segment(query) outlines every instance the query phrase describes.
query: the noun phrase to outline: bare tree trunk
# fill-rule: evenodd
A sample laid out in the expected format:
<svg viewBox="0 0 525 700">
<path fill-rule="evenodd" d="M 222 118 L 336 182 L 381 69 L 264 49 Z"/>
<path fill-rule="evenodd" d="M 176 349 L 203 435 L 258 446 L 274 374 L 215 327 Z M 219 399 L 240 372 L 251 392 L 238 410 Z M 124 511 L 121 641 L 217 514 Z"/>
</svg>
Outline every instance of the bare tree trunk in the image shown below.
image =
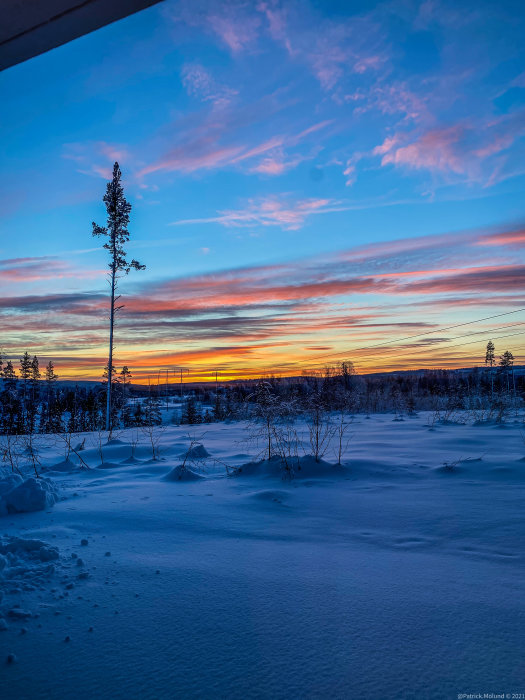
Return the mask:
<svg viewBox="0 0 525 700">
<path fill-rule="evenodd" d="M 111 410 L 112 388 L 112 384 L 113 364 L 112 360 L 113 352 L 113 333 L 114 323 L 115 301 L 115 290 L 116 274 L 115 263 L 113 263 L 111 275 L 111 296 L 110 319 L 109 353 L 108 368 L 107 393 L 106 416 L 106 431 L 111 431 Z"/>
</svg>

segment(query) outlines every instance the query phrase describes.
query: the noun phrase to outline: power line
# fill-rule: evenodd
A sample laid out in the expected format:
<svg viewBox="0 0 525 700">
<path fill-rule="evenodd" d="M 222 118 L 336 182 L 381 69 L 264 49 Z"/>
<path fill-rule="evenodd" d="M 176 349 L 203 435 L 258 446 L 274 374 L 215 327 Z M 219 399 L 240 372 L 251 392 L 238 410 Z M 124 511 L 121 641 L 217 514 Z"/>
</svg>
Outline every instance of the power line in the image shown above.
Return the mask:
<svg viewBox="0 0 525 700">
<path fill-rule="evenodd" d="M 491 329 L 462 334 L 442 341 L 443 345 L 455 340 L 460 339 L 464 337 L 470 337 L 474 335 L 485 334 L 487 335 L 491 333 L 496 332 L 510 328 L 525 325 L 525 321 L 511 324 L 497 328 L 491 328 Z M 379 356 L 384 357 L 385 355 L 376 353 L 372 353 L 371 357 L 375 357 Z M 387 351 L 392 351 L 397 352 L 396 348 L 386 348 Z M 505 337 L 504 335 L 499 337 Z M 472 342 L 478 342 L 477 340 Z M 448 347 L 454 347 L 453 345 Z M 422 346 L 420 349 L 424 349 Z"/>
<path fill-rule="evenodd" d="M 310 360 L 337 357 L 343 355 L 350 355 L 354 353 L 367 351 L 376 348 L 382 347 L 393 344 L 399 344 L 405 341 L 426 336 L 453 329 L 471 325 L 496 318 L 499 318 L 525 311 L 525 307 L 514 310 L 470 321 L 439 328 L 424 332 L 407 336 L 401 338 L 384 341 L 370 345 L 343 351 L 314 356 L 300 360 L 290 361 L 277 365 L 270 365 L 268 370 L 273 372 L 281 370 L 286 371 L 289 367 L 297 365 L 303 365 L 304 367 L 313 369 L 322 365 L 313 365 L 309 364 Z M 518 323 L 500 327 L 460 335 L 443 342 L 443 344 L 448 343 L 453 340 L 483 333 L 487 334 L 515 326 L 521 325 L 525 322 L 518 322 Z M 490 336 L 492 340 L 525 334 L 525 330 L 523 332 L 508 334 L 501 336 Z M 478 342 L 477 340 L 453 345 L 447 345 L 445 349 L 452 349 L 456 347 L 460 347 Z M 178 368 L 172 371 L 178 371 L 181 375 L 181 392 L 182 390 L 182 372 L 186 372 L 188 375 L 198 370 L 189 370 L 186 368 Z M 393 356 L 374 353 L 369 357 L 381 357 L 386 359 Z M 237 373 L 243 370 L 238 368 Z M 425 348 L 417 348 L 422 351 Z"/>
<path fill-rule="evenodd" d="M 466 343 L 451 345 L 448 343 L 451 341 L 484 333 L 489 334 L 510 328 L 524 325 L 525 321 L 513 324 L 509 324 L 505 326 L 495 327 L 481 331 L 476 331 L 472 333 L 462 334 L 448 340 L 443 341 L 443 349 L 451 349 L 465 345 L 477 343 L 480 340 L 470 341 Z M 315 369 L 324 366 L 321 364 L 311 364 L 301 361 L 290 361 L 292 362 L 275 365 L 270 366 L 269 371 L 278 371 L 281 369 L 285 370 L 289 365 L 302 364 L 305 369 Z M 387 359 L 394 356 L 393 354 L 374 353 L 371 355 L 367 355 L 367 357 L 378 357 Z M 496 336 L 489 336 L 494 340 L 517 335 L 521 335 L 525 332 L 521 332 Z M 394 348 L 385 348 L 387 352 L 396 354 L 397 350 Z M 414 352 L 420 351 L 422 352 L 427 348 L 420 347 L 414 349 Z M 364 351 L 369 349 L 368 346 L 355 351 Z M 457 327 L 470 324 L 475 322 L 469 322 L 469 324 L 458 324 L 454 327 Z M 379 345 L 369 346 L 371 348 L 380 346 Z M 240 367 L 237 371 L 243 371 Z M 496 315 L 501 316 L 506 314 Z"/>
<path fill-rule="evenodd" d="M 436 329 L 422 333 L 416 334 L 402 338 L 384 341 L 376 344 L 339 352 L 315 356 L 308 358 L 308 360 L 313 360 L 334 357 L 371 349 L 394 343 L 398 343 L 415 338 L 422 337 L 435 333 L 441 332 L 493 319 L 514 314 L 525 310 L 525 307 L 516 310 L 494 315 L 471 321 Z M 292 365 L 303 364 L 303 360 L 285 362 L 282 367 Z"/>
<path fill-rule="evenodd" d="M 496 340 L 509 337 L 521 335 L 525 335 L 525 331 L 518 331 L 520 332 L 507 334 L 500 336 L 493 336 L 492 339 Z M 476 340 L 474 341 L 468 341 L 464 343 L 457 344 L 443 348 L 447 350 L 463 346 L 477 343 L 480 341 Z M 322 365 L 315 365 L 308 368 L 310 369 L 314 369 L 324 366 Z M 380 356 L 386 359 L 395 355 L 388 355 L 386 356 Z M 417 348 L 420 352 L 424 351 L 424 348 Z M 459 338 L 467 336 L 456 336 Z M 372 355 L 372 357 L 377 357 L 377 355 Z"/>
</svg>

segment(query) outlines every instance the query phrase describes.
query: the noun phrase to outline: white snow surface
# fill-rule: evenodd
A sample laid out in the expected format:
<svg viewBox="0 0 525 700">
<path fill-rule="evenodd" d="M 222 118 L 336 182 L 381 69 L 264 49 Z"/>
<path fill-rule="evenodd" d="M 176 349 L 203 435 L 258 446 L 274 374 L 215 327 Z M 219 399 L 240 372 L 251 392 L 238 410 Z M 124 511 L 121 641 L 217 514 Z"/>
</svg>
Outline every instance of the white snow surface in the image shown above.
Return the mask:
<svg viewBox="0 0 525 700">
<path fill-rule="evenodd" d="M 44 511 L 21 512 L 33 497 L 23 497 L 24 508 L 10 508 L 0 520 L 0 697 L 10 700 L 49 698 L 102 699 L 302 699 L 455 698 L 462 693 L 517 693 L 525 690 L 524 639 L 525 450 L 522 421 L 503 425 L 429 425 L 429 417 L 423 414 L 397 422 L 390 415 L 357 416 L 342 466 L 336 466 L 335 448 L 319 462 L 304 454 L 294 479 L 282 479 L 279 460 L 259 461 L 256 447 L 246 442 L 247 428 L 244 423 L 214 424 L 191 430 L 210 457 L 198 455 L 186 467 L 201 478 L 181 478 L 181 457 L 189 448 L 188 428 L 169 426 L 160 437 L 160 460 L 153 460 L 145 435 L 123 430 L 101 451 L 99 436 L 86 435 L 85 448 L 79 453 L 90 469 L 82 469 L 73 453 L 66 462 L 58 440 L 40 437 L 39 454 L 46 479 Z M 29 470 L 0 483 L 0 501 L 31 478 Z"/>
</svg>

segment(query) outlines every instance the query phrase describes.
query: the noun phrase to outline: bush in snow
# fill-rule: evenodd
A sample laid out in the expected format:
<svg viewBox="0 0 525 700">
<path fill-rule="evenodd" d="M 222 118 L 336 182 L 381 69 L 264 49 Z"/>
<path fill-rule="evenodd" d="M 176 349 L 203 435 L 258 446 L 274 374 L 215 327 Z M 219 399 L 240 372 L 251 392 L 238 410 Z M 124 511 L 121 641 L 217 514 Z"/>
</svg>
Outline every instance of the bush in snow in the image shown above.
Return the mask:
<svg viewBox="0 0 525 700">
<path fill-rule="evenodd" d="M 316 393 L 311 398 L 310 407 L 307 413 L 308 419 L 309 440 L 312 454 L 318 463 L 326 453 L 335 434 L 335 430 L 324 402 L 320 394 Z"/>
<path fill-rule="evenodd" d="M 254 402 L 253 409 L 249 418 L 251 425 L 249 436 L 249 440 L 255 443 L 257 447 L 262 443 L 263 447 L 260 456 L 269 459 L 275 454 L 280 454 L 288 440 L 282 429 L 283 426 L 290 426 L 297 414 L 297 407 L 293 397 L 285 399 L 275 392 L 270 382 L 261 381 L 256 384 L 255 391 L 246 398 Z"/>
</svg>

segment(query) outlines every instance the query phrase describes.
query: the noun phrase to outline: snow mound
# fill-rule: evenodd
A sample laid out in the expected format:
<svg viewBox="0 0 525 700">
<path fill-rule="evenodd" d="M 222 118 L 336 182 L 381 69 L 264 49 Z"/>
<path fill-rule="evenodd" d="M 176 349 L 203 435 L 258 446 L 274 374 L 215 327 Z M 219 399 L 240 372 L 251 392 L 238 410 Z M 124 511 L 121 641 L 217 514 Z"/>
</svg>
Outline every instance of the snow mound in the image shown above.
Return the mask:
<svg viewBox="0 0 525 700">
<path fill-rule="evenodd" d="M 286 491 L 273 489 L 275 490 L 268 490 L 256 491 L 248 495 L 253 500 L 265 502 L 273 502 L 277 503 L 282 504 L 284 500 L 288 499 L 289 495 Z"/>
<path fill-rule="evenodd" d="M 123 441 L 115 438 L 107 441 L 106 446 L 111 446 L 124 445 L 128 444 Z"/>
<path fill-rule="evenodd" d="M 163 480 L 168 481 L 195 481 L 203 479 L 204 477 L 196 472 L 188 468 L 181 465 L 177 465 L 179 466 L 174 467 L 170 472 L 163 477 Z"/>
<path fill-rule="evenodd" d="M 443 465 L 435 468 L 435 472 L 438 474 L 445 475 L 464 474 L 466 470 L 462 467 L 458 465 L 451 466 Z"/>
<path fill-rule="evenodd" d="M 186 457 L 192 459 L 204 459 L 210 456 L 210 454 L 202 444 L 199 444 L 194 446 L 190 449 L 180 453 L 179 457 Z"/>
<path fill-rule="evenodd" d="M 287 478 L 314 478 L 344 475 L 344 467 L 332 464 L 321 459 L 317 460 L 311 455 L 306 455 L 299 458 L 292 458 L 285 460 L 278 455 L 274 455 L 269 459 L 246 463 L 240 467 L 235 472 L 236 475 L 280 477 Z"/>
<path fill-rule="evenodd" d="M 46 471 L 51 471 L 56 472 L 67 473 L 78 470 L 78 466 L 71 460 L 68 458 L 54 465 L 47 467 Z"/>
<path fill-rule="evenodd" d="M 131 456 L 119 462 L 122 465 L 134 465 L 143 464 L 142 460 L 140 460 L 133 456 Z"/>
<path fill-rule="evenodd" d="M 99 464 L 98 464 L 96 468 L 99 469 L 113 469 L 122 467 L 122 463 L 119 464 L 111 462 L 104 462 Z"/>
<path fill-rule="evenodd" d="M 16 486 L 23 482 L 23 478 L 19 475 L 14 473 L 11 473 L 0 477 L 0 498 L 5 494 L 12 490 Z"/>
<path fill-rule="evenodd" d="M 10 475 L 7 477 L 0 479 L 0 516 L 14 513 L 31 512 L 43 510 L 54 505 L 58 498 L 57 492 L 52 483 L 49 479 L 41 478 L 37 479 L 32 477 L 25 479 L 17 475 Z"/>
</svg>

